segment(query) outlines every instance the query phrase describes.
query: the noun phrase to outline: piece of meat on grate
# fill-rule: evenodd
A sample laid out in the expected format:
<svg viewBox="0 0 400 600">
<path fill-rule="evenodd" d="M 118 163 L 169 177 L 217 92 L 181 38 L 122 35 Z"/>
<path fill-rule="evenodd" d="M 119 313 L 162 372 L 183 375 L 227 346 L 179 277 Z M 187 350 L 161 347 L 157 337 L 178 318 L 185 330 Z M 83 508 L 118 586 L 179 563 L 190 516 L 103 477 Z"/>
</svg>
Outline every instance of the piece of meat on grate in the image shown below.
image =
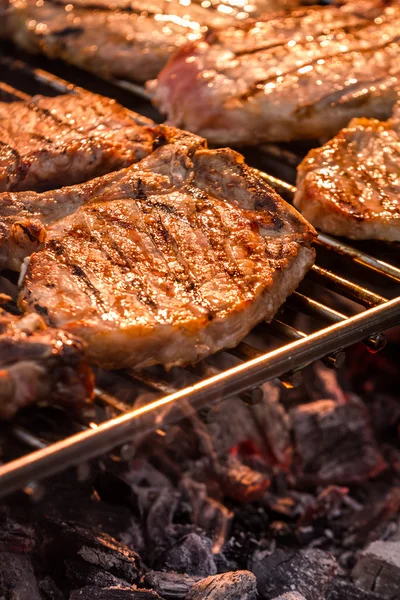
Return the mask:
<svg viewBox="0 0 400 600">
<path fill-rule="evenodd" d="M 271 19 L 260 19 L 239 29 L 228 28 L 179 48 L 161 72 L 157 81 L 149 83 L 154 102 L 168 117 L 169 123 L 202 135 L 214 144 L 251 145 L 266 141 L 290 141 L 303 138 L 314 139 L 332 136 L 353 117 L 388 118 L 400 92 L 399 57 L 400 3 L 382 9 L 379 3 L 367 3 L 371 8 L 365 11 L 352 5 L 307 8 Z"/>
<path fill-rule="evenodd" d="M 294 204 L 310 222 L 323 231 L 335 235 L 356 239 L 376 239 L 400 242 L 400 103 L 397 103 L 392 119 L 385 122 L 369 119 L 353 119 L 348 127 L 323 146 L 312 150 L 298 167 L 297 187 Z"/>
<path fill-rule="evenodd" d="M 126 166 L 140 160 L 152 151 L 159 135 L 159 130 L 152 121 L 128 111 L 113 100 L 90 93 L 80 93 L 49 97 L 35 96 L 30 103 L 20 102 L 0 103 L 0 191 L 29 189 L 39 191 L 81 182 Z"/>
<path fill-rule="evenodd" d="M 42 318 L 37 314 L 32 314 L 21 317 L 13 316 L 0 308 L 0 419 L 9 419 L 20 409 L 30 404 L 40 402 L 57 404 L 77 411 L 93 394 L 93 376 L 85 356 L 85 344 L 73 335 L 46 326 Z"/>
<path fill-rule="evenodd" d="M 175 133 L 178 141 L 159 148 L 138 164 L 82 185 L 39 194 L 25 192 L 0 195 L 0 212 L 3 229 L 2 257 L 5 264 L 17 268 L 16 257 L 21 260 L 35 249 L 44 248 L 31 256 L 21 289 L 20 305 L 24 311 L 42 311 L 50 324 L 82 337 L 88 344 L 90 359 L 106 368 L 141 367 L 162 363 L 166 367 L 191 363 L 223 348 L 235 346 L 259 321 L 271 319 L 286 297 L 295 289 L 314 261 L 314 250 L 309 246 L 315 235 L 313 228 L 244 163 L 241 156 L 229 149 L 207 150 L 202 139 L 192 135 Z"/>
</svg>

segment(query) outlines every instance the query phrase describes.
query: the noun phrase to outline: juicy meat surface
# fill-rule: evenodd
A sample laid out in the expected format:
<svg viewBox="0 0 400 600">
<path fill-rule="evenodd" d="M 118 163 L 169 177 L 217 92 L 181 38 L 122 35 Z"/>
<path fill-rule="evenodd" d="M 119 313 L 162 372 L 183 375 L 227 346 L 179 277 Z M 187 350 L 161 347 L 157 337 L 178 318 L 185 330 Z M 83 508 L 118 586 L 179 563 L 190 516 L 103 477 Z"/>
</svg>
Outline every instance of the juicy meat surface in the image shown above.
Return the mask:
<svg viewBox="0 0 400 600">
<path fill-rule="evenodd" d="M 93 395 L 93 376 L 85 356 L 85 344 L 74 336 L 62 331 L 46 327 L 40 315 L 32 314 L 17 318 L 0 308 L 0 419 L 10 419 L 19 409 L 32 403 L 49 402 L 77 410 Z"/>
<path fill-rule="evenodd" d="M 354 239 L 377 239 L 400 242 L 400 104 L 397 104 L 392 118 L 384 123 L 374 119 L 355 119 L 350 122 L 349 126 L 322 147 L 312 150 L 298 167 L 297 188 L 294 204 L 313 225 L 325 232 Z"/>
<path fill-rule="evenodd" d="M 81 93 L 49 97 L 36 96 L 29 102 L 0 103 L 0 191 L 17 190 L 43 190 L 80 182 L 129 165 L 140 160 L 152 151 L 160 132 L 153 122 L 127 110 L 113 100 L 89 93 Z"/>
<path fill-rule="evenodd" d="M 107 78 L 114 77 L 143 82 L 156 76 L 175 49 L 188 41 L 199 39 L 207 29 L 224 28 L 237 25 L 251 16 L 255 17 L 264 12 L 297 5 L 297 0 L 258 0 L 254 2 L 221 0 L 206 2 L 201 1 L 185 3 L 178 0 L 150 0 L 146 2 L 118 0 L 112 3 L 112 9 L 108 9 L 106 0 L 79 0 L 75 3 L 47 0 L 38 4 L 35 0 L 10 0 L 6 23 L 0 36 L 10 37 L 23 48 L 35 52 L 40 51 L 53 58 L 59 58 Z M 0 4 L 6 5 L 6 0 L 0 0 Z"/>
<path fill-rule="evenodd" d="M 161 364 L 167 367 L 191 363 L 223 348 L 235 346 L 259 321 L 271 319 L 282 302 L 296 287 L 314 261 L 314 250 L 309 246 L 315 234 L 311 226 L 243 163 L 242 157 L 231 150 L 207 150 L 202 139 L 189 135 L 158 149 L 136 165 L 81 185 L 41 194 L 24 192 L 0 195 L 0 211 L 3 227 L 2 254 L 3 264 L 16 267 L 16 262 L 37 249 L 28 262 L 20 293 L 20 305 L 23 310 L 44 313 L 49 324 L 82 337 L 87 342 L 91 360 L 105 368 L 138 367 Z"/>
<path fill-rule="evenodd" d="M 360 116 L 387 118 L 400 93 L 399 73 L 400 69 L 400 4 L 384 7 L 379 4 L 366 2 L 366 6 L 349 4 L 343 6 L 315 7 L 298 10 L 274 19 L 261 19 L 239 29 L 227 29 L 188 44 L 176 51 L 155 82 L 149 84 L 155 105 L 168 116 L 169 123 L 192 131 L 217 144 L 257 144 L 264 141 L 288 141 L 304 138 L 331 137 L 354 117 Z"/>
</svg>

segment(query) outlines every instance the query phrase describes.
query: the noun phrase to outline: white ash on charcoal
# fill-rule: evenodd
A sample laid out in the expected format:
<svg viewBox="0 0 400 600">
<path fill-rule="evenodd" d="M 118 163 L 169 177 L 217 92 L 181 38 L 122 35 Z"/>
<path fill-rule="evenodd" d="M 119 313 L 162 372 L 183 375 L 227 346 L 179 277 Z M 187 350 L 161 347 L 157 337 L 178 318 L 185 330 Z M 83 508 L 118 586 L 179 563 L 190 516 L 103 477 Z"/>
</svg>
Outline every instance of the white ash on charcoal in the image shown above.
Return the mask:
<svg viewBox="0 0 400 600">
<path fill-rule="evenodd" d="M 376 541 L 372 543 L 361 553 L 352 573 L 353 578 L 358 587 L 366 591 L 372 591 L 381 595 L 388 600 L 394 600 L 400 597 L 400 542 L 392 541 Z"/>
<path fill-rule="evenodd" d="M 153 495 L 153 501 L 147 509 L 145 521 L 146 523 L 146 531 L 147 537 L 153 541 L 157 548 L 158 552 L 164 547 L 169 545 L 173 540 L 172 533 L 172 523 L 174 514 L 178 507 L 179 495 L 177 491 L 167 487 L 160 490 L 155 497 Z"/>
<path fill-rule="evenodd" d="M 135 584 L 139 581 L 142 574 L 142 567 L 140 558 L 136 552 L 116 540 L 107 534 L 72 523 L 47 519 L 41 525 L 43 529 L 45 553 L 50 560 L 57 561 L 60 555 L 64 558 L 75 558 L 80 557 L 84 561 L 109 573 L 131 584 Z"/>
<path fill-rule="evenodd" d="M 322 400 L 309 404 L 302 405 L 292 410 L 291 414 L 299 472 L 299 476 L 303 481 L 314 485 L 345 484 L 357 483 L 368 480 L 382 472 L 387 467 L 374 437 L 368 412 L 363 402 L 354 396 L 343 404 L 339 404 L 332 400 Z"/>
<path fill-rule="evenodd" d="M 179 573 L 186 573 L 193 576 L 206 576 L 216 574 L 217 569 L 211 547 L 211 543 L 209 539 L 194 533 L 190 533 L 179 540 L 158 557 L 155 562 L 155 567 L 157 570 L 172 571 Z"/>
<path fill-rule="evenodd" d="M 331 554 L 315 549 L 310 549 L 297 551 L 279 549 L 272 553 L 260 550 L 255 552 L 249 565 L 250 570 L 256 575 L 259 594 L 263 598 L 270 599 L 291 591 L 297 591 L 304 595 L 308 600 L 323 600 L 330 585 L 338 570 L 337 562 Z"/>
<path fill-rule="evenodd" d="M 172 572 L 168 572 L 150 571 L 143 576 L 142 585 L 154 590 L 165 600 L 177 600 L 184 599 L 189 591 L 200 578 L 198 577 Z"/>
<path fill-rule="evenodd" d="M 186 596 L 186 600 L 256 600 L 257 596 L 257 581 L 254 575 L 248 571 L 238 571 L 234 572 L 230 572 L 208 577 L 199 581 L 194 585 Z"/>
</svg>

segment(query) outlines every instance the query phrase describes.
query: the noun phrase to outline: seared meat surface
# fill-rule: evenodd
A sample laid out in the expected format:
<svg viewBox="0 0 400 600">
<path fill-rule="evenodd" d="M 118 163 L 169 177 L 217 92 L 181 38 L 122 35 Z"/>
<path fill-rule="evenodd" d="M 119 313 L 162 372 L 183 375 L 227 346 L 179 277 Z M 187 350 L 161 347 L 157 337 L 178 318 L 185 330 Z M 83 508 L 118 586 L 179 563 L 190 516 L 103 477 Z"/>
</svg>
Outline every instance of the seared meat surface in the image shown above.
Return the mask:
<svg viewBox="0 0 400 600">
<path fill-rule="evenodd" d="M 21 317 L 13 316 L 0 308 L 0 419 L 9 419 L 21 408 L 32 403 L 49 402 L 77 410 L 93 395 L 93 376 L 85 357 L 85 344 L 74 336 L 67 333 L 47 327 L 39 315 L 32 314 Z"/>
<path fill-rule="evenodd" d="M 107 78 L 114 77 L 143 82 L 156 76 L 175 49 L 188 41 L 199 39 L 207 29 L 224 28 L 239 24 L 251 16 L 255 17 L 264 12 L 297 5 L 297 0 L 260 0 L 249 3 L 245 1 L 216 0 L 208 2 L 197 1 L 186 3 L 175 0 L 150 0 L 144 4 L 137 0 L 131 1 L 119 0 L 113 3 L 110 11 L 105 0 L 80 0 L 73 2 L 48 0 L 38 3 L 34 0 L 10 0 L 6 23 L 0 35 L 11 38 L 24 49 L 35 52 L 40 51 L 53 58 L 59 58 Z M 4 7 L 6 0 L 0 0 Z M 114 10 L 115 6 L 124 10 Z"/>
<path fill-rule="evenodd" d="M 0 195 L 0 212 L 3 228 L 2 261 L 12 267 L 36 248 L 27 265 L 20 295 L 20 306 L 26 312 L 43 312 L 49 324 L 82 337 L 87 342 L 91 360 L 105 368 L 138 367 L 161 364 L 168 367 L 191 363 L 223 348 L 235 346 L 259 321 L 271 319 L 282 302 L 296 287 L 315 259 L 310 244 L 315 234 L 311 226 L 243 163 L 242 157 L 231 150 L 208 150 L 200 137 L 183 135 L 178 141 L 161 147 L 136 165 L 81 185 L 41 194 L 26 192 Z"/>
<path fill-rule="evenodd" d="M 129 165 L 140 160 L 151 152 L 159 134 L 158 128 L 149 120 L 128 111 L 114 101 L 94 94 L 83 93 L 62 95 L 57 97 L 34 97 L 30 103 L 20 102 L 0 103 L 0 191 L 29 189 L 39 191 L 77 183 Z"/>
<path fill-rule="evenodd" d="M 400 242 L 400 105 L 398 103 L 393 117 L 384 123 L 373 119 L 355 119 L 350 122 L 349 126 L 322 147 L 312 150 L 298 167 L 297 188 L 294 204 L 312 224 L 321 230 L 334 235 L 345 236 L 354 239 L 377 239 Z"/>
<path fill-rule="evenodd" d="M 154 102 L 168 117 L 170 123 L 200 134 L 216 144 L 255 144 L 265 141 L 289 141 L 302 138 L 330 137 L 347 124 L 352 117 L 363 116 L 388 119 L 393 105 L 399 97 L 400 42 L 400 4 L 384 7 L 379 3 L 367 2 L 366 4 L 308 8 L 294 11 L 286 16 L 273 19 L 260 19 L 240 29 L 226 29 L 180 48 L 172 57 L 155 82 L 149 85 L 154 94 Z"/>
</svg>

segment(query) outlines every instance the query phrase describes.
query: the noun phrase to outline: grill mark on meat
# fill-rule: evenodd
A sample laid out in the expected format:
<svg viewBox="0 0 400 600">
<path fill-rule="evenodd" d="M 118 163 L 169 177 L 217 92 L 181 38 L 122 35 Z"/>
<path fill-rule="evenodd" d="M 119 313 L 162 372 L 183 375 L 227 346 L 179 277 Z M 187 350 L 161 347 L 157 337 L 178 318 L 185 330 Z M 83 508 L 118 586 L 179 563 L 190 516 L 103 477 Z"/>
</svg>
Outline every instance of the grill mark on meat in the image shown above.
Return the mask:
<svg viewBox="0 0 400 600">
<path fill-rule="evenodd" d="M 176 281 L 184 287 L 185 291 L 191 294 L 197 302 L 211 311 L 211 306 L 205 297 L 201 294 L 201 290 L 196 283 L 190 264 L 184 257 L 180 251 L 178 244 L 173 235 L 169 230 L 166 223 L 164 223 L 162 214 L 158 214 L 160 225 L 165 243 L 165 247 L 168 252 L 172 251 L 174 257 L 180 271 L 180 272 L 173 271 L 164 253 L 163 254 L 167 268 L 169 269 Z"/>
<path fill-rule="evenodd" d="M 92 282 L 87 274 L 81 266 L 77 265 L 69 255 L 67 249 L 67 247 L 58 240 L 51 240 L 46 246 L 58 255 L 63 257 L 63 263 L 69 267 L 71 273 L 76 277 L 78 281 L 86 287 L 96 299 L 98 304 L 105 310 L 106 306 L 102 298 L 102 293 Z"/>
<path fill-rule="evenodd" d="M 328 115 L 323 114 L 323 106 L 313 113 L 312 106 L 322 97 L 343 85 L 347 88 L 356 80 L 368 83 L 391 73 L 396 68 L 396 54 L 393 48 L 399 44 L 400 9 L 394 0 L 389 11 L 379 3 L 373 3 L 360 17 L 356 15 L 352 4 L 321 8 L 320 13 L 313 9 L 306 10 L 303 17 L 299 18 L 292 12 L 275 19 L 252 22 L 249 29 L 242 28 L 238 31 L 227 29 L 204 41 L 195 41 L 174 54 L 155 82 L 150 83 L 154 103 L 168 116 L 169 121 L 203 135 L 217 145 L 252 145 L 265 141 L 290 141 L 296 139 L 313 139 L 334 134 L 353 117 L 363 115 L 379 118 L 387 118 L 398 93 L 393 83 L 389 89 L 371 90 L 365 100 L 357 102 L 357 97 L 362 95 L 362 88 L 352 88 L 343 100 L 343 106 L 326 106 Z M 303 110 L 308 112 L 304 119 L 300 118 Z"/>
<path fill-rule="evenodd" d="M 196 279 L 189 262 L 185 259 L 173 234 L 164 222 L 162 212 L 158 210 L 158 218 L 157 220 L 163 243 L 162 257 L 168 270 L 171 274 L 173 280 L 180 284 L 183 288 L 196 302 L 207 310 L 208 314 L 212 314 L 213 310 L 209 302 L 202 293 L 200 288 L 196 283 Z M 178 267 L 178 271 L 172 268 L 166 257 L 171 254 L 175 260 Z M 158 246 L 160 243 L 160 238 L 154 238 Z M 164 215 L 173 214 L 169 211 L 164 211 Z M 192 225 L 185 219 L 184 219 L 190 227 Z"/>
<path fill-rule="evenodd" d="M 365 164 L 360 163 L 358 167 L 361 173 L 361 181 L 365 180 L 369 186 L 377 192 L 381 205 L 384 210 L 391 210 L 391 202 L 387 194 L 382 186 L 381 175 L 378 171 L 374 170 L 370 170 Z M 350 153 L 353 154 L 353 160 L 356 160 L 355 152 L 355 148 L 350 148 Z M 358 185 L 359 192 L 362 191 Z"/>
<path fill-rule="evenodd" d="M 272 42 L 263 46 L 256 47 L 250 50 L 233 51 L 234 56 L 238 58 L 246 56 L 250 56 L 258 53 L 262 53 L 278 47 L 282 47 L 287 46 L 288 40 L 287 38 L 280 41 Z M 364 29 L 371 25 L 371 21 L 367 19 L 363 22 L 348 26 L 343 26 L 335 27 L 329 30 L 329 36 L 336 35 L 342 33 L 351 34 Z M 316 42 L 320 37 L 326 37 L 323 31 L 327 29 L 326 23 L 321 29 L 312 34 L 312 36 Z M 296 42 L 298 44 L 305 44 L 306 40 L 303 39 Z"/>
<path fill-rule="evenodd" d="M 354 55 L 354 53 L 365 54 L 374 54 L 378 51 L 386 48 L 393 44 L 396 44 L 400 39 L 399 35 L 396 33 L 392 39 L 380 45 L 366 48 L 352 48 L 345 51 L 339 51 L 331 54 L 318 56 L 318 57 L 311 61 L 303 62 L 301 65 L 297 64 L 293 69 L 289 69 L 278 75 L 277 74 L 253 82 L 245 92 L 236 97 L 241 100 L 247 100 L 262 89 L 258 86 L 263 86 L 278 79 L 297 72 L 301 69 L 311 66 L 312 67 L 316 65 L 321 58 L 326 62 L 336 58 L 340 57 L 345 59 L 348 55 Z"/>
<path fill-rule="evenodd" d="M 145 194 L 143 185 L 142 181 L 140 177 L 138 177 L 137 181 L 135 197 L 137 199 L 141 199 L 146 200 L 147 198 L 146 194 Z"/>
<path fill-rule="evenodd" d="M 194 214 L 194 218 L 197 226 L 208 239 L 212 248 L 217 254 L 217 259 L 230 280 L 240 290 L 248 290 L 249 286 L 244 279 L 242 273 L 235 262 L 231 258 L 228 253 L 226 246 L 220 239 L 226 239 L 230 237 L 230 232 L 223 222 L 217 211 L 208 209 L 212 208 L 206 200 L 200 205 L 196 202 L 196 210 Z M 216 224 L 217 231 L 222 231 L 223 236 L 208 235 L 209 231 L 214 229 L 213 224 Z M 206 221 L 203 221 L 202 214 L 206 213 Z"/>
<path fill-rule="evenodd" d="M 105 304 L 102 298 L 102 293 L 91 281 L 89 277 L 85 272 L 83 268 L 75 263 L 72 262 L 72 260 L 68 259 L 66 252 L 64 254 L 66 264 L 71 267 L 72 272 L 92 293 L 95 297 L 99 305 L 105 308 Z"/>
<path fill-rule="evenodd" d="M 189 265 L 180 252 L 179 247 L 175 239 L 163 222 L 161 210 L 167 215 L 174 213 L 170 210 L 165 210 L 166 204 L 159 201 L 154 203 L 148 202 L 144 203 L 138 199 L 137 205 L 143 215 L 150 213 L 156 208 L 158 209 L 156 213 L 157 218 L 146 223 L 147 227 L 142 230 L 143 234 L 148 236 L 155 250 L 164 263 L 165 267 L 170 274 L 172 280 L 180 284 L 190 295 L 196 299 L 198 303 L 210 310 L 210 305 L 196 285 L 195 278 Z M 171 266 L 167 258 L 171 253 L 177 264 L 180 272 L 176 272 Z M 186 221 L 190 227 L 191 225 L 188 220 L 180 215 L 181 220 Z"/>
<path fill-rule="evenodd" d="M 145 289 L 144 283 L 135 269 L 135 264 L 121 248 L 112 235 L 112 227 L 117 221 L 120 226 L 122 220 L 114 218 L 107 212 L 104 214 L 94 207 L 90 207 L 90 212 L 101 224 L 101 235 L 97 232 L 91 232 L 91 238 L 97 245 L 112 267 L 119 269 L 121 280 L 124 280 L 126 273 L 119 262 L 108 252 L 107 243 L 113 249 L 124 262 L 124 266 L 130 270 L 130 276 L 135 275 L 134 279 L 130 278 L 129 284 L 135 291 L 140 302 L 150 308 L 155 310 L 160 306 L 149 288 Z M 143 256 L 135 249 L 136 264 L 139 264 L 139 259 L 143 260 Z M 134 251 L 131 246 L 130 251 Z"/>
<path fill-rule="evenodd" d="M 332 107 L 349 105 L 355 101 L 359 103 L 364 101 L 363 98 L 368 95 L 371 89 L 381 86 L 388 86 L 393 85 L 393 78 L 395 78 L 399 75 L 400 71 L 397 71 L 387 77 L 369 77 L 368 81 L 359 80 L 357 83 L 346 86 L 342 86 L 333 92 L 320 97 L 317 102 L 297 106 L 294 114 L 298 116 L 298 118 L 304 118 L 310 115 L 321 106 L 328 106 Z M 360 89 L 366 92 L 362 95 L 357 94 L 357 98 L 355 100 L 354 95 Z"/>
<path fill-rule="evenodd" d="M 390 211 L 392 208 L 392 203 L 382 185 L 382 177 L 380 172 L 370 168 L 361 161 L 357 160 L 357 155 L 360 149 L 356 146 L 351 144 L 346 144 L 346 152 L 352 164 L 357 164 L 357 168 L 360 175 L 359 178 L 354 178 L 351 174 L 346 171 L 341 172 L 341 177 L 345 178 L 352 189 L 352 194 L 349 194 L 349 188 L 342 189 L 338 188 L 336 198 L 337 204 L 345 209 L 352 211 L 352 216 L 359 221 L 363 221 L 368 213 L 367 209 L 363 215 L 356 212 L 359 208 L 359 199 L 363 193 L 363 182 L 365 181 L 370 188 L 375 190 L 378 196 L 382 209 Z M 341 161 L 340 153 L 336 152 L 339 165 Z M 391 189 L 391 181 L 385 181 L 386 185 Z M 400 157 L 400 154 L 393 148 L 393 153 Z M 375 143 L 379 144 L 381 140 L 377 138 Z M 384 148 L 379 151 L 384 151 Z"/>
<path fill-rule="evenodd" d="M 358 239 L 381 239 L 391 241 L 400 241 L 400 206 L 399 201 L 400 183 L 399 174 L 400 152 L 400 122 L 397 116 L 399 103 L 396 103 L 393 117 L 386 121 L 362 118 L 352 120 L 347 127 L 323 146 L 310 152 L 298 168 L 298 184 L 294 202 L 313 223 L 328 233 Z"/>
<path fill-rule="evenodd" d="M 74 129 L 71 124 L 68 120 L 62 119 L 56 115 L 51 110 L 47 108 L 42 106 L 38 106 L 35 102 L 31 101 L 27 105 L 29 109 L 44 116 L 46 118 L 61 126 L 66 127 L 71 130 L 75 130 Z M 36 133 L 36 135 L 42 135 L 37 133 Z"/>
<path fill-rule="evenodd" d="M 56 37 L 60 37 L 60 38 L 68 36 L 76 37 L 85 33 L 85 29 L 81 27 L 77 27 L 69 26 L 57 31 L 52 31 L 51 35 Z M 44 36 L 47 34 L 43 34 Z"/>
</svg>

